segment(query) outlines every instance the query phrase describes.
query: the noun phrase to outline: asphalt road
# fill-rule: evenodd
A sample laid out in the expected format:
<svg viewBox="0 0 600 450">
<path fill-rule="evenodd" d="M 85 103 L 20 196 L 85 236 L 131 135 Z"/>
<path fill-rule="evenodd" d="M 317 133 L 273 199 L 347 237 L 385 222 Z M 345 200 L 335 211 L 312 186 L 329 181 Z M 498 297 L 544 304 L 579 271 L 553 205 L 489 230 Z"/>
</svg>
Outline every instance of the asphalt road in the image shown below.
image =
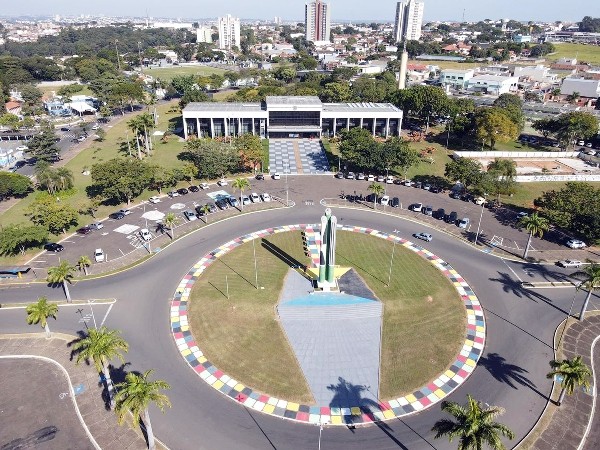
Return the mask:
<svg viewBox="0 0 600 450">
<path fill-rule="evenodd" d="M 73 298 L 116 298 L 117 302 L 106 320 L 106 326 L 122 330 L 130 346 L 128 370 L 156 369 L 155 376 L 169 382 L 173 388 L 168 392 L 174 407 L 163 414 L 152 410 L 155 433 L 172 449 L 260 449 L 269 448 L 284 449 L 317 448 L 319 427 L 293 423 L 247 410 L 208 387 L 187 365 L 178 353 L 170 334 L 169 321 L 169 301 L 182 276 L 207 252 L 244 232 L 280 225 L 317 222 L 323 211 L 316 200 L 316 206 L 299 205 L 291 209 L 263 212 L 229 220 L 203 229 L 175 243 L 136 268 L 110 277 L 77 283 L 71 290 Z M 434 237 L 432 242 L 421 244 L 447 261 L 467 280 L 478 296 L 485 310 L 487 325 L 486 347 L 478 366 L 468 380 L 448 398 L 464 403 L 467 393 L 484 402 L 507 408 L 502 420 L 518 435 L 515 443 L 527 433 L 541 413 L 552 385 L 546 378 L 548 363 L 553 357 L 552 338 L 555 327 L 566 316 L 574 289 L 550 289 L 534 292 L 521 289 L 519 278 L 532 277 L 539 279 L 562 276 L 565 272 L 551 267 L 533 270 L 530 265 L 506 261 L 479 251 L 437 230 L 428 230 Z M 406 448 L 413 449 L 456 448 L 445 440 L 434 440 L 430 428 L 442 415 L 438 405 L 419 414 L 376 426 L 353 430 L 337 427 L 323 429 L 322 449 Z M 422 231 L 423 227 L 412 222 L 367 211 L 341 209 L 333 211 L 341 224 L 372 227 L 384 231 L 400 230 L 400 237 L 409 238 L 416 231 Z M 16 301 L 34 300 L 41 294 L 53 299 L 62 298 L 62 291 L 42 284 L 0 289 L 0 298 Z M 25 324 L 23 310 L 0 310 L 0 329 L 6 332 L 31 331 Z M 52 330 L 74 333 L 83 327 L 72 316 L 60 314 Z"/>
</svg>

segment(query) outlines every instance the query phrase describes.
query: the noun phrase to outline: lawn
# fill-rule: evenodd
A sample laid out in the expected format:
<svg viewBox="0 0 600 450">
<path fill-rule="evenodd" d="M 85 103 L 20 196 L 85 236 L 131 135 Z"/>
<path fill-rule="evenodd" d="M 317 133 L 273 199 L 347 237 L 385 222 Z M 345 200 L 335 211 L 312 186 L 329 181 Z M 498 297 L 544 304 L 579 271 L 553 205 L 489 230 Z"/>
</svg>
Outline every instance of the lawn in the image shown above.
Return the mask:
<svg viewBox="0 0 600 450">
<path fill-rule="evenodd" d="M 556 49 L 554 53 L 546 56 L 549 61 L 555 61 L 561 58 L 576 58 L 580 62 L 586 62 L 595 65 L 600 64 L 600 46 L 571 43 L 553 43 Z"/>
<path fill-rule="evenodd" d="M 527 208 L 534 208 L 533 201 L 541 196 L 545 192 L 553 190 L 559 190 L 565 187 L 567 182 L 531 182 L 527 183 L 516 183 L 516 190 L 512 197 L 501 195 L 500 199 L 502 203 Z M 600 188 L 600 182 L 585 182 L 596 188 Z"/>
<path fill-rule="evenodd" d="M 155 78 L 160 78 L 161 80 L 168 81 L 172 80 L 175 76 L 182 75 L 189 75 L 208 76 L 212 74 L 223 74 L 226 70 L 207 66 L 197 65 L 199 66 L 171 66 L 162 68 L 154 68 L 144 69 L 144 73 Z"/>
<path fill-rule="evenodd" d="M 227 374 L 258 390 L 280 398 L 309 403 L 311 395 L 294 355 L 275 317 L 275 308 L 288 266 L 258 245 L 256 249 L 259 285 L 265 288 L 256 291 L 254 284 L 253 247 L 249 242 L 226 255 L 209 267 L 193 288 L 190 305 L 190 324 L 195 337 L 208 359 Z M 401 246 L 396 246 L 391 286 L 387 287 L 381 277 L 372 274 L 387 273 L 393 244 L 391 242 L 365 235 L 341 231 L 338 235 L 337 261 L 341 266 L 353 266 L 384 304 L 380 397 L 385 398 L 396 397 L 410 392 L 433 379 L 447 368 L 460 350 L 465 332 L 465 310 L 452 284 L 429 262 Z M 309 262 L 303 253 L 300 232 L 272 235 L 266 239 L 300 261 Z M 227 299 L 226 276 L 229 287 L 229 299 Z"/>
<path fill-rule="evenodd" d="M 37 88 L 41 90 L 44 95 L 47 95 L 53 92 L 55 93 L 63 86 L 72 84 L 74 83 L 65 83 L 63 84 L 54 85 L 42 84 L 37 84 Z M 83 85 L 83 89 L 74 95 L 90 95 L 90 96 L 94 95 L 87 85 Z"/>
</svg>

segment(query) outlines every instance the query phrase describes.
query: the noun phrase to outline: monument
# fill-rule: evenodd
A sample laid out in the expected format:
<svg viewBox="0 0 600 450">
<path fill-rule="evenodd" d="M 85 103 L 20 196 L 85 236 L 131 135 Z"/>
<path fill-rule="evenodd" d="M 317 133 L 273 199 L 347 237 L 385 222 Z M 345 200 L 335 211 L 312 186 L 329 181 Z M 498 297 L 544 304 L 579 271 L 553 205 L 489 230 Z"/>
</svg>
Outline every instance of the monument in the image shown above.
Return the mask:
<svg viewBox="0 0 600 450">
<path fill-rule="evenodd" d="M 336 287 L 335 272 L 335 253 L 337 222 L 337 218 L 332 215 L 331 209 L 327 208 L 324 215 L 321 218 L 320 240 L 319 257 L 319 269 L 317 286 L 325 290 L 329 290 Z"/>
</svg>

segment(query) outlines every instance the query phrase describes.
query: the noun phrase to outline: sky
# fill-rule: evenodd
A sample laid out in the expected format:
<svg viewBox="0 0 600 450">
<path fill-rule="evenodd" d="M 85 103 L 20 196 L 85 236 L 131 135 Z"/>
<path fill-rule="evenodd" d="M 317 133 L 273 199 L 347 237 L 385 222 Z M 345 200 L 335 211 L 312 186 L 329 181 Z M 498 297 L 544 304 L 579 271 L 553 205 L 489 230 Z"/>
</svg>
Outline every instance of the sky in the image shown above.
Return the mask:
<svg viewBox="0 0 600 450">
<path fill-rule="evenodd" d="M 173 2 L 156 0 L 0 0 L 0 15 L 5 16 L 73 15 L 88 14 L 95 15 L 139 17 L 165 17 L 178 18 L 187 22 L 193 19 L 212 18 L 227 14 L 246 19 L 271 19 L 276 15 L 285 20 L 303 21 L 305 0 L 227 0 L 220 2 L 205 0 L 177 0 Z M 529 0 L 425 0 L 425 21 L 442 20 L 462 20 L 463 16 L 468 21 L 508 18 L 517 20 L 566 21 L 579 21 L 585 16 L 600 17 L 600 0 Z M 394 21 L 396 1 L 387 0 L 331 0 L 332 22 L 341 21 L 365 22 L 376 21 Z"/>
</svg>

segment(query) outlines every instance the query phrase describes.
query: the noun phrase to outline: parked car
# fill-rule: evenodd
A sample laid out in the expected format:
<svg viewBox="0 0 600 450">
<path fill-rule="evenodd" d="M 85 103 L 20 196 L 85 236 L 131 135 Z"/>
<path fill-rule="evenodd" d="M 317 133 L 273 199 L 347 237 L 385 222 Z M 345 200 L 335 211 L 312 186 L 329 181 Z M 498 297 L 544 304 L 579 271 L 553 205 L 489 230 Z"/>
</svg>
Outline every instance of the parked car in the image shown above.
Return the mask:
<svg viewBox="0 0 600 450">
<path fill-rule="evenodd" d="M 199 187 L 204 190 L 209 188 L 209 184 L 204 182 L 199 184 Z"/>
<path fill-rule="evenodd" d="M 197 217 L 195 212 L 191 210 L 187 210 L 183 212 L 184 217 L 189 221 L 192 221 L 197 220 Z"/>
<path fill-rule="evenodd" d="M 413 234 L 414 237 L 425 241 L 430 242 L 432 239 L 432 235 L 428 233 L 420 232 L 421 233 L 417 233 Z"/>
<path fill-rule="evenodd" d="M 413 182 L 410 180 L 408 179 L 403 181 L 403 185 L 409 187 L 413 185 Z"/>
<path fill-rule="evenodd" d="M 198 216 L 204 216 L 205 214 L 204 208 L 203 205 L 197 205 L 196 207 L 195 205 L 195 210 Z"/>
<path fill-rule="evenodd" d="M 267 193 L 264 193 L 261 195 L 262 201 L 266 202 L 270 202 L 272 200 L 271 196 Z"/>
<path fill-rule="evenodd" d="M 568 260 L 563 260 L 557 261 L 557 265 L 567 268 L 573 267 L 574 268 L 579 268 L 582 264 L 582 262 L 578 260 L 572 260 L 566 259 Z"/>
<path fill-rule="evenodd" d="M 215 203 L 210 202 L 208 203 L 207 204 L 209 211 L 209 213 L 213 213 L 217 212 L 217 205 L 216 207 Z"/>
<path fill-rule="evenodd" d="M 418 181 L 416 182 L 414 182 L 413 185 L 414 188 L 421 189 L 423 184 L 422 182 Z"/>
<path fill-rule="evenodd" d="M 586 245 L 583 241 L 574 239 L 570 239 L 566 244 L 569 248 L 576 249 L 582 249 L 586 247 Z"/>
<path fill-rule="evenodd" d="M 105 255 L 102 249 L 100 248 L 99 248 L 95 250 L 94 254 L 94 258 L 95 262 L 104 262 L 105 260 Z"/>
<path fill-rule="evenodd" d="M 451 213 L 447 215 L 445 221 L 448 223 L 456 223 L 457 219 L 458 221 L 458 216 L 457 212 L 453 211 Z"/>
<path fill-rule="evenodd" d="M 433 214 L 433 208 L 430 206 L 426 206 L 423 211 L 425 215 L 432 216 Z"/>
<path fill-rule="evenodd" d="M 226 179 L 222 179 L 217 182 L 217 184 L 220 186 L 226 186 L 228 185 L 228 181 Z"/>
<path fill-rule="evenodd" d="M 385 177 L 382 175 L 378 175 L 376 179 L 377 182 L 382 183 L 385 181 Z"/>
<path fill-rule="evenodd" d="M 251 193 L 250 196 L 250 198 L 253 203 L 257 203 L 261 202 L 260 196 L 256 193 Z"/>
<path fill-rule="evenodd" d="M 176 191 L 181 195 L 187 195 L 189 191 L 187 191 L 189 190 L 185 188 L 181 188 Z"/>
<path fill-rule="evenodd" d="M 454 199 L 460 199 L 461 197 L 461 193 L 458 191 L 453 191 L 450 193 L 450 197 Z"/>
<path fill-rule="evenodd" d="M 131 214 L 131 213 L 130 209 L 122 209 L 117 212 L 119 212 L 126 216 Z"/>
<path fill-rule="evenodd" d="M 470 223 L 470 219 L 468 218 L 462 218 L 458 224 L 459 228 L 467 229 Z"/>
<path fill-rule="evenodd" d="M 63 249 L 64 251 L 64 246 L 60 244 L 56 243 L 48 243 L 44 245 L 44 250 L 48 251 L 57 252 L 61 252 Z"/>
<path fill-rule="evenodd" d="M 25 151 L 29 149 L 29 147 L 25 145 L 21 145 L 15 148 L 16 151 Z"/>
<path fill-rule="evenodd" d="M 421 204 L 423 203 L 415 203 L 410 206 L 410 209 L 415 212 L 422 212 L 423 205 Z"/>
<path fill-rule="evenodd" d="M 226 200 L 221 198 L 221 199 L 216 200 L 215 203 L 218 208 L 222 210 L 228 209 L 229 208 L 229 204 Z"/>
<path fill-rule="evenodd" d="M 90 234 L 92 231 L 91 227 L 85 226 L 81 228 L 80 227 L 77 231 L 76 230 L 77 234 L 84 235 Z"/>
<path fill-rule="evenodd" d="M 180 195 L 176 190 L 173 190 L 168 193 L 168 196 L 172 198 L 177 197 Z"/>
<path fill-rule="evenodd" d="M 390 175 L 386 177 L 385 182 L 387 184 L 393 184 L 394 182 L 394 177 Z"/>
<path fill-rule="evenodd" d="M 88 226 L 93 229 L 96 230 L 102 229 L 104 227 L 103 223 L 99 222 L 94 222 L 89 225 Z"/>
<path fill-rule="evenodd" d="M 431 187 L 430 192 L 435 193 L 439 193 L 443 191 L 443 190 L 440 186 L 434 185 L 432 186 Z"/>
<path fill-rule="evenodd" d="M 375 181 L 375 176 L 371 174 L 370 173 L 367 177 L 367 181 L 371 182 Z"/>
<path fill-rule="evenodd" d="M 272 179 L 275 180 L 280 180 L 281 177 L 279 173 L 275 172 L 274 174 L 273 172 Z"/>
<path fill-rule="evenodd" d="M 258 173 L 255 177 L 256 180 L 263 181 L 264 179 L 264 174 L 262 173 Z"/>
<path fill-rule="evenodd" d="M 348 174 L 346 176 L 347 179 L 353 179 L 355 178 L 355 174 L 352 172 L 348 172 Z"/>
<path fill-rule="evenodd" d="M 439 220 L 443 220 L 445 217 L 445 209 L 443 208 L 439 208 L 436 212 L 434 216 L 435 218 Z"/>
<path fill-rule="evenodd" d="M 153 196 L 148 199 L 149 203 L 156 204 L 161 202 L 161 199 L 157 196 Z"/>
<path fill-rule="evenodd" d="M 118 211 L 119 212 L 111 213 L 109 216 L 109 218 L 116 220 L 120 220 L 124 218 L 125 216 L 122 212 Z"/>
<path fill-rule="evenodd" d="M 486 199 L 483 197 L 476 197 L 473 201 L 474 203 L 478 205 L 482 205 L 486 203 Z"/>
<path fill-rule="evenodd" d="M 188 188 L 189 191 L 192 192 L 199 192 L 199 190 L 200 190 L 198 186 L 194 185 L 190 185 Z"/>
<path fill-rule="evenodd" d="M 339 179 L 343 179 L 344 177 L 344 176 L 343 172 L 340 172 L 336 173 L 335 177 Z"/>
<path fill-rule="evenodd" d="M 364 173 L 358 173 L 356 177 L 357 180 L 365 180 L 365 176 Z"/>
<path fill-rule="evenodd" d="M 232 196 L 227 199 L 231 206 L 234 207 L 238 207 L 239 205 L 239 201 L 234 197 Z"/>
<path fill-rule="evenodd" d="M 389 204 L 390 198 L 388 195 L 383 195 L 380 200 L 380 204 L 383 206 L 387 206 Z"/>
<path fill-rule="evenodd" d="M 249 197 L 245 195 L 243 195 L 240 199 L 243 206 L 250 204 L 251 202 Z"/>
<path fill-rule="evenodd" d="M 152 238 L 152 236 L 149 230 L 145 228 L 142 228 L 139 233 L 142 240 L 146 241 L 150 241 Z"/>
<path fill-rule="evenodd" d="M 62 127 L 61 126 L 60 131 L 70 131 L 70 128 L 68 127 Z"/>
<path fill-rule="evenodd" d="M 424 185 L 423 183 L 422 189 L 429 191 L 431 190 L 431 185 L 429 183 L 425 183 Z"/>
<path fill-rule="evenodd" d="M 400 201 L 398 197 L 393 197 L 390 202 L 390 206 L 395 207 L 399 207 L 400 205 Z"/>
</svg>

